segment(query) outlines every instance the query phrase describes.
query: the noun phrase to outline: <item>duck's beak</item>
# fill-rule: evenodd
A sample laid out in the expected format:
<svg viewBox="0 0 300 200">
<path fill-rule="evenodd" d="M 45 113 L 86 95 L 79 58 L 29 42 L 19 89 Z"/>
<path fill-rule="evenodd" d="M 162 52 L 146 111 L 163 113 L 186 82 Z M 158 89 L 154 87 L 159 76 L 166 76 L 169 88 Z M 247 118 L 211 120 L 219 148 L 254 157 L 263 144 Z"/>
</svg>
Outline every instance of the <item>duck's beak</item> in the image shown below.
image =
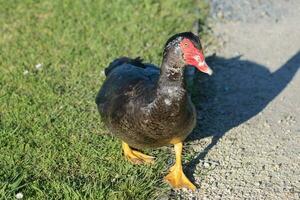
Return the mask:
<svg viewBox="0 0 300 200">
<path fill-rule="evenodd" d="M 209 67 L 205 61 L 205 58 L 202 49 L 199 49 L 194 46 L 190 41 L 184 40 L 180 43 L 183 53 L 184 59 L 186 63 L 186 64 L 194 66 L 200 71 L 209 75 L 212 75 L 213 73 L 212 69 Z M 186 43 L 187 45 L 187 46 L 185 45 Z"/>
<path fill-rule="evenodd" d="M 212 75 L 213 73 L 212 69 L 209 67 L 205 61 L 205 58 L 202 52 L 199 51 L 194 57 L 195 60 L 197 64 L 195 66 L 198 70 L 204 73 L 207 73 L 208 75 Z"/>
</svg>

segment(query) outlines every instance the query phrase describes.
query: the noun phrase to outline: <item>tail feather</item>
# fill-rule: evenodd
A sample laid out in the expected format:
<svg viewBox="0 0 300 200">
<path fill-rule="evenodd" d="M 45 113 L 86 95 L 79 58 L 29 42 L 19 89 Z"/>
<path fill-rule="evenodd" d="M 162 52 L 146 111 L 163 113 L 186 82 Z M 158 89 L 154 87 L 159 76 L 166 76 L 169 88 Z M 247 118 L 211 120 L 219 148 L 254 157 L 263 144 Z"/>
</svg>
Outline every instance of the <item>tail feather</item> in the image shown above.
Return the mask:
<svg viewBox="0 0 300 200">
<path fill-rule="evenodd" d="M 145 66 L 142 62 L 143 60 L 139 57 L 133 59 L 126 57 L 121 57 L 116 59 L 112 62 L 111 62 L 107 68 L 105 68 L 105 75 L 108 76 L 111 71 L 117 67 L 121 65 L 126 63 L 130 64 L 143 68 L 145 68 Z"/>
</svg>

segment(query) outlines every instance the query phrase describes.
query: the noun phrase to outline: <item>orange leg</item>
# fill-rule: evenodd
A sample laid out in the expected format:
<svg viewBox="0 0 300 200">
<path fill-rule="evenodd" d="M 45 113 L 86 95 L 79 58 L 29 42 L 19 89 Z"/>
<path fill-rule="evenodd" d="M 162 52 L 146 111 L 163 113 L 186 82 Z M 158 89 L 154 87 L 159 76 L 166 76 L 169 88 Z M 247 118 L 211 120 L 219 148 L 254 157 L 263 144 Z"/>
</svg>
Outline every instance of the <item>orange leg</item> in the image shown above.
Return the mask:
<svg viewBox="0 0 300 200">
<path fill-rule="evenodd" d="M 154 157 L 146 155 L 138 151 L 134 150 L 132 150 L 128 144 L 123 141 L 122 142 L 122 146 L 124 154 L 124 155 L 128 161 L 129 160 L 131 163 L 135 164 L 139 164 L 148 163 L 153 164 L 154 162 Z"/>
<path fill-rule="evenodd" d="M 174 165 L 170 168 L 170 172 L 169 173 L 165 178 L 165 179 L 172 187 L 177 188 L 187 188 L 193 190 L 194 192 L 196 188 L 194 184 L 190 182 L 190 181 L 185 175 L 182 169 L 181 157 L 182 151 L 182 142 L 178 143 L 177 143 L 174 145 L 176 157 L 176 161 Z"/>
</svg>

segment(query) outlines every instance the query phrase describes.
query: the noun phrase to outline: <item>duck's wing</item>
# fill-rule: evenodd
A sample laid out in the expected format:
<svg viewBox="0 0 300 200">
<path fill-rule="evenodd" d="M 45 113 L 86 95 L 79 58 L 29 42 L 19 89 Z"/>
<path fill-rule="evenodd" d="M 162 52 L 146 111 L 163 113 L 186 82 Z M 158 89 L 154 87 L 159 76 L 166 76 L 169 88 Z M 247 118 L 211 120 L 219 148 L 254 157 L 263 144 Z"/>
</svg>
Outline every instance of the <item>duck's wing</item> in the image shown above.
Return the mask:
<svg viewBox="0 0 300 200">
<path fill-rule="evenodd" d="M 153 65 L 149 64 L 143 64 L 140 58 L 132 59 L 124 57 L 115 60 L 105 69 L 105 73 L 107 77 L 102 86 L 96 98 L 96 104 L 98 105 L 98 109 L 102 117 L 107 118 L 112 118 L 113 115 L 122 115 L 129 111 L 129 105 L 134 103 L 136 108 L 146 103 L 152 99 L 155 93 L 155 89 L 159 76 L 159 68 Z"/>
</svg>

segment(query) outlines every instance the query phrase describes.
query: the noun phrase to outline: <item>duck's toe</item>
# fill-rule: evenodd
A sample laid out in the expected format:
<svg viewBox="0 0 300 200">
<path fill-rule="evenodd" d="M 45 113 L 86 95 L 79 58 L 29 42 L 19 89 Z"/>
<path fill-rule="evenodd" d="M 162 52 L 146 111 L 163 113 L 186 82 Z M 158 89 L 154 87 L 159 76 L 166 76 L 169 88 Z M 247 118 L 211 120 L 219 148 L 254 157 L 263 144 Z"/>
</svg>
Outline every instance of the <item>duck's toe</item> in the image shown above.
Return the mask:
<svg viewBox="0 0 300 200">
<path fill-rule="evenodd" d="M 193 190 L 191 191 L 195 191 L 196 187 L 185 175 L 182 170 L 175 165 L 171 168 L 169 173 L 164 179 L 174 188 L 179 188 L 177 189 L 183 188 L 187 188 Z"/>
<path fill-rule="evenodd" d="M 131 163 L 136 164 L 142 164 L 144 163 L 149 164 L 153 164 L 155 158 L 151 156 L 144 154 L 136 150 L 132 150 L 127 143 L 123 142 L 122 144 L 125 158 L 131 162 Z"/>
<path fill-rule="evenodd" d="M 143 163 L 150 164 L 154 164 L 154 157 L 147 155 L 135 150 L 132 150 L 132 152 L 124 156 L 132 163 L 135 164 L 145 164 Z"/>
</svg>

